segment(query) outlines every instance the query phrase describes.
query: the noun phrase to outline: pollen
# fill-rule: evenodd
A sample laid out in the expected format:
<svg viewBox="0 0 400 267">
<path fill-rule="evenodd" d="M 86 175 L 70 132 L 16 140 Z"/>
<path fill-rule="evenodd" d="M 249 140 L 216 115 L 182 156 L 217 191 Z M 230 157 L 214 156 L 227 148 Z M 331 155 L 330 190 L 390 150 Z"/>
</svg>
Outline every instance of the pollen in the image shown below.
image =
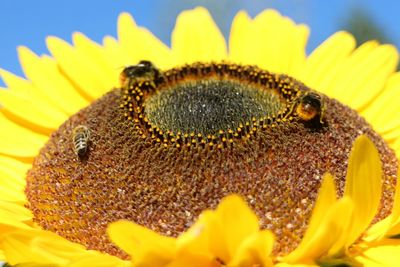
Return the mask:
<svg viewBox="0 0 400 267">
<path fill-rule="evenodd" d="M 137 77 L 137 69 L 131 68 L 123 74 L 121 88 L 116 88 L 70 118 L 54 132 L 35 160 L 32 169 L 28 172 L 26 194 L 29 201 L 28 208 L 34 213 L 34 221 L 41 227 L 87 247 L 124 258 L 128 256 L 113 245 L 105 233 L 108 224 L 121 219 L 130 220 L 167 236 L 177 236 L 191 226 L 202 210 L 215 207 L 224 196 L 233 193 L 241 194 L 261 219 L 261 228 L 273 231 L 277 239 L 274 251 L 278 256 L 290 252 L 298 245 L 305 232 L 323 175 L 327 171 L 335 176 L 339 196 L 343 194 L 348 157 L 353 141 L 361 134 L 366 134 L 375 144 L 380 152 L 384 171 L 384 189 L 380 209 L 375 220 L 383 218 L 390 213 L 396 180 L 397 160 L 393 152 L 383 140 L 358 113 L 335 100 L 321 94 L 289 76 L 276 74 L 255 67 L 223 63 L 196 63 L 164 71 L 152 70 L 143 77 Z M 81 125 L 90 131 L 84 158 L 77 156 L 72 138 L 74 129 Z"/>
</svg>

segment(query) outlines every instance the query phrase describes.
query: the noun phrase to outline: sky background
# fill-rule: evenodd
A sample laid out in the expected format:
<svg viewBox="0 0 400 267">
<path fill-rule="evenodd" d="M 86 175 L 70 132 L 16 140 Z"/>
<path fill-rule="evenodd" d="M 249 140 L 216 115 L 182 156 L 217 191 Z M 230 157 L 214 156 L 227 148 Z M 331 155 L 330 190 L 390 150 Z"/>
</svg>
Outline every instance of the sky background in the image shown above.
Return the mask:
<svg viewBox="0 0 400 267">
<path fill-rule="evenodd" d="M 284 15 L 292 18 L 295 22 L 308 24 L 312 30 L 307 50 L 309 52 L 334 32 L 345 28 L 353 17 L 355 11 L 360 12 L 368 17 L 370 23 L 384 36 L 386 40 L 400 47 L 400 1 L 394 0 L 265 0 L 142 0 L 109 0 L 95 1 L 91 0 L 81 1 L 76 0 L 62 1 L 39 0 L 31 1 L 16 0 L 12 1 L 0 0 L 0 67 L 22 76 L 22 72 L 19 65 L 16 47 L 23 44 L 38 54 L 48 53 L 45 43 L 45 37 L 51 35 L 57 36 L 71 43 L 71 34 L 75 31 L 80 31 L 93 40 L 100 43 L 105 35 L 116 36 L 117 15 L 124 11 L 131 13 L 139 25 L 147 27 L 165 43 L 170 44 L 170 34 L 174 26 L 176 17 L 181 10 L 193 8 L 200 5 L 208 8 L 226 37 L 229 35 L 229 30 L 232 19 L 238 10 L 244 9 L 253 17 L 266 8 L 274 8 Z M 4 85 L 0 80 L 0 87 Z"/>
</svg>

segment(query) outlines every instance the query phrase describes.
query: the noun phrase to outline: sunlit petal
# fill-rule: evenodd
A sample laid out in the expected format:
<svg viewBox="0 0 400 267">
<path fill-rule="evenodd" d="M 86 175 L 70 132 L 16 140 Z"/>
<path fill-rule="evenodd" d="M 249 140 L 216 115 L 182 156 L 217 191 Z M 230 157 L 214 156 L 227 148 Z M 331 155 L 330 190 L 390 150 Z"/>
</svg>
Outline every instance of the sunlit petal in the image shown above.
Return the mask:
<svg viewBox="0 0 400 267">
<path fill-rule="evenodd" d="M 335 96 L 336 88 L 331 86 L 332 82 L 336 77 L 337 72 L 339 71 L 342 65 L 354 49 L 356 45 L 354 37 L 350 34 L 346 32 L 337 32 L 329 38 L 311 53 L 306 62 L 302 71 L 299 75 L 299 78 L 307 85 L 330 96 Z"/>
<path fill-rule="evenodd" d="M 145 262 L 149 259 L 153 259 L 147 266 L 153 266 L 150 263 L 156 266 L 162 266 L 170 261 L 172 261 L 176 252 L 176 248 L 175 239 L 169 237 L 165 237 L 142 226 L 126 221 L 121 221 L 110 224 L 107 231 L 112 241 L 130 255 L 132 256 L 136 264 L 140 265 L 143 260 Z"/>
<path fill-rule="evenodd" d="M 158 39 L 149 31 L 145 28 L 137 26 L 137 25 L 132 16 L 127 13 L 123 13 L 119 16 L 118 23 L 118 39 L 124 54 L 129 61 L 129 65 L 137 64 L 141 60 L 149 60 L 157 63 L 160 68 L 165 68 L 170 67 L 174 64 L 174 60 L 168 47 Z"/>
<path fill-rule="evenodd" d="M 312 217 L 310 221 L 310 226 L 299 246 L 291 253 L 281 259 L 285 262 L 292 263 L 301 263 L 314 264 L 313 259 L 316 259 L 330 251 L 335 244 L 337 244 L 339 238 L 346 230 L 351 219 L 353 204 L 350 198 L 346 197 L 336 201 L 336 191 L 334 185 L 333 177 L 327 173 L 324 177 L 318 197 L 314 208 Z"/>
<path fill-rule="evenodd" d="M 379 154 L 373 143 L 365 135 L 358 137 L 354 143 L 350 156 L 346 179 L 345 193 L 344 194 L 352 199 L 354 203 L 354 217 L 352 220 L 351 227 L 347 235 L 345 246 L 350 246 L 370 224 L 372 220 L 377 212 L 381 197 L 382 183 L 382 168 Z"/>
<path fill-rule="evenodd" d="M 199 7 L 189 11 L 185 11 L 180 14 L 177 19 L 176 25 L 172 34 L 171 44 L 176 62 L 178 64 L 190 63 L 197 61 L 216 61 L 224 59 L 227 57 L 226 41 L 208 12 L 205 8 Z"/>
</svg>

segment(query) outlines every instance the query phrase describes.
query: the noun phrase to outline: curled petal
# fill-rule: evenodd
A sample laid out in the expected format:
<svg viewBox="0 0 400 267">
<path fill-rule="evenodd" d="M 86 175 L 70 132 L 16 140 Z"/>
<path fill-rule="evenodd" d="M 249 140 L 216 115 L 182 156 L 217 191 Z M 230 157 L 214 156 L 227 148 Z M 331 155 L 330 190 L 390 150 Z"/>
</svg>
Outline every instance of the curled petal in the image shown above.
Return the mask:
<svg viewBox="0 0 400 267">
<path fill-rule="evenodd" d="M 270 256 L 272 251 L 274 239 L 273 234 L 269 231 L 260 231 L 250 236 L 245 240 L 241 244 L 233 258 L 229 263 L 229 266 L 241 267 L 252 266 L 257 266 L 257 265 L 266 267 L 274 265 Z"/>
<path fill-rule="evenodd" d="M 119 221 L 109 225 L 107 231 L 108 234 L 111 240 L 131 256 L 134 264 L 142 266 L 163 266 L 174 259 L 176 252 L 176 246 L 174 238 L 163 236 L 147 228 L 128 221 Z"/>
<path fill-rule="evenodd" d="M 352 217 L 353 203 L 349 197 L 345 197 L 335 202 L 336 196 L 336 192 L 333 179 L 330 174 L 326 174 L 323 179 L 320 191 L 310 221 L 310 225 L 303 239 L 297 248 L 288 255 L 282 258 L 282 262 L 312 264 L 314 260 L 329 252 L 340 241 L 340 237 L 345 233 Z"/>
<path fill-rule="evenodd" d="M 344 245 L 347 247 L 351 245 L 367 228 L 371 224 L 372 220 L 376 214 L 379 206 L 382 192 L 382 168 L 379 154 L 373 143 L 366 136 L 362 135 L 355 140 L 349 159 L 349 164 L 346 177 L 346 182 L 344 194 L 352 199 L 354 204 L 354 216 Z"/>
</svg>

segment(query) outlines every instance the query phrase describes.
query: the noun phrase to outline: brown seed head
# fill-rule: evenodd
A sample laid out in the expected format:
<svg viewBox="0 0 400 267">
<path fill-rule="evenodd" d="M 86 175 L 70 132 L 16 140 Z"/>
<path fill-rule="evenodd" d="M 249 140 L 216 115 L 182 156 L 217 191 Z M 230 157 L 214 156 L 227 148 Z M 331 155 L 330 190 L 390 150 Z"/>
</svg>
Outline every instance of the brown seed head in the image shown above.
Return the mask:
<svg viewBox="0 0 400 267">
<path fill-rule="evenodd" d="M 343 192 L 348 157 L 353 141 L 361 134 L 366 134 L 373 140 L 381 155 L 384 172 L 384 190 L 377 220 L 390 213 L 393 198 L 397 160 L 393 152 L 382 139 L 356 112 L 334 100 L 319 94 L 324 105 L 323 124 L 308 124 L 308 106 L 300 97 L 313 91 L 294 79 L 284 75 L 273 74 L 255 67 L 230 64 L 209 64 L 197 63 L 161 72 L 160 76 L 142 80 L 130 80 L 120 89 L 115 89 L 70 118 L 55 132 L 35 160 L 28 174 L 26 192 L 35 221 L 43 228 L 88 247 L 126 258 L 125 254 L 110 242 L 104 232 L 108 223 L 121 219 L 127 219 L 166 235 L 176 236 L 190 227 L 202 210 L 215 207 L 223 197 L 231 193 L 240 193 L 260 218 L 261 227 L 272 230 L 277 237 L 275 253 L 282 254 L 291 251 L 300 241 L 306 229 L 323 174 L 328 171 L 335 175 L 339 196 Z M 72 130 L 79 125 L 85 125 L 91 132 L 87 156 L 83 161 L 76 156 L 71 138 Z M 311 111 L 316 107 L 311 103 Z"/>
</svg>

